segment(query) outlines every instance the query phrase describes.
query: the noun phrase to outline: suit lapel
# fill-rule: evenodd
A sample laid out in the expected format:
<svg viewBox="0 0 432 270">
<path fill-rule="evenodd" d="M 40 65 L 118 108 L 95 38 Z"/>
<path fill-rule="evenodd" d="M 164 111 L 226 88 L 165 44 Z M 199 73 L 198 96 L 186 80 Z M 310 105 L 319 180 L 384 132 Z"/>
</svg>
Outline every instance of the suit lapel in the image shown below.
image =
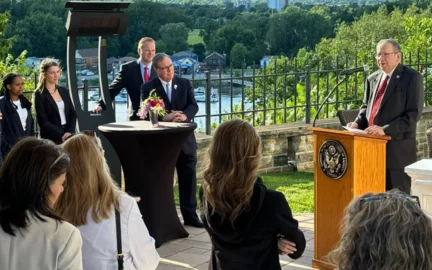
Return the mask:
<svg viewBox="0 0 432 270">
<path fill-rule="evenodd" d="M 60 116 L 57 104 L 49 92 L 45 87 L 43 91 L 42 90 L 42 95 L 45 95 L 45 97 L 48 101 L 49 102 L 50 102 L 54 109 L 53 111 L 57 114 L 60 119 Z M 62 98 L 63 100 L 63 97 Z"/>
<path fill-rule="evenodd" d="M 398 65 L 392 74 L 388 85 L 386 89 L 382 100 L 380 104 L 380 106 L 378 112 L 379 114 L 380 109 L 383 106 L 390 96 L 394 91 L 396 86 L 399 82 L 403 75 L 403 69 L 402 65 Z"/>
<path fill-rule="evenodd" d="M 141 74 L 140 61 L 141 60 L 137 60 L 134 69 L 135 76 L 133 76 L 137 79 L 135 79 L 136 89 L 138 89 L 139 90 L 141 86 L 144 82 L 143 78 L 143 74 Z"/>
<path fill-rule="evenodd" d="M 172 86 L 171 93 L 171 97 L 172 109 L 174 110 L 178 109 L 176 107 L 176 103 L 177 91 L 180 91 L 178 90 L 178 86 L 175 76 L 172 80 L 171 88 Z"/>
<path fill-rule="evenodd" d="M 19 124 L 16 126 L 19 126 L 20 132 L 21 133 L 20 136 L 24 136 L 24 129 L 22 125 L 20 117 L 16 108 L 13 113 L 14 122 Z M 15 104 L 13 104 L 13 101 L 8 101 L 11 102 L 11 106 L 15 106 Z M 29 114 L 30 116 L 32 115 L 30 114 Z M 27 119 L 29 118 L 28 116 Z"/>
<path fill-rule="evenodd" d="M 383 73 L 381 72 L 379 72 L 375 77 L 371 79 L 371 83 L 372 93 L 370 100 L 369 99 L 367 118 L 369 119 L 370 114 L 374 103 L 375 98 Z"/>
</svg>

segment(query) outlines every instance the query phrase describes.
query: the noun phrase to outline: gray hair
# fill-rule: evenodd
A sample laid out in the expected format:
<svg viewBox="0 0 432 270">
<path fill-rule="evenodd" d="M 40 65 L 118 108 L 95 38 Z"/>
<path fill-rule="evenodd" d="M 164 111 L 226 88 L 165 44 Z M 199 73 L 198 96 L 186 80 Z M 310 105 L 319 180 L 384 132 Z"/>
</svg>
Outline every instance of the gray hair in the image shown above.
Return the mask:
<svg viewBox="0 0 432 270">
<path fill-rule="evenodd" d="M 170 58 L 169 55 L 168 55 L 164 53 L 157 53 L 153 58 L 152 62 L 152 66 L 153 68 L 157 68 L 158 67 L 157 65 L 166 58 Z"/>
<path fill-rule="evenodd" d="M 393 39 L 383 39 L 379 41 L 377 45 L 377 49 L 378 51 L 380 47 L 384 44 L 388 43 L 392 45 L 395 53 L 397 53 L 401 52 L 401 48 L 398 42 Z"/>
</svg>

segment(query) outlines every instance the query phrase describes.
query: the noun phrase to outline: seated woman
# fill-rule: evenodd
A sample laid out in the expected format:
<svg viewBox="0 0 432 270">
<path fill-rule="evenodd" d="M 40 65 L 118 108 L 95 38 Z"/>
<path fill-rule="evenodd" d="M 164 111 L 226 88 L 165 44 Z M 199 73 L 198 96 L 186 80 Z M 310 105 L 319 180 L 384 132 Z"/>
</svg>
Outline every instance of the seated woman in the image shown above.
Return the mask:
<svg viewBox="0 0 432 270">
<path fill-rule="evenodd" d="M 14 145 L 21 139 L 28 136 L 34 136 L 34 121 L 31 112 L 31 104 L 27 98 L 23 94 L 24 81 L 22 75 L 15 73 L 8 73 L 3 78 L 2 85 L 0 91 L 0 109 L 3 117 L 1 122 L 2 126 L 1 141 L 1 151 L 4 158 Z"/>
<path fill-rule="evenodd" d="M 203 187 L 200 191 L 202 218 L 204 225 L 212 240 L 212 249 L 209 269 L 238 270 L 238 269 L 259 270 L 264 269 L 268 270 L 281 269 L 279 261 L 279 253 L 288 255 L 292 258 L 297 258 L 301 256 L 305 248 L 306 242 L 303 234 L 298 227 L 298 221 L 293 218 L 290 208 L 283 194 L 279 192 L 267 189 L 263 182 L 257 175 L 261 154 L 261 139 L 253 127 L 245 121 L 235 119 L 223 123 L 217 128 L 209 149 L 209 163 L 204 172 L 204 180 Z"/>
<path fill-rule="evenodd" d="M 155 248 L 155 241 L 150 235 L 144 223 L 135 199 L 120 191 L 111 177 L 101 149 L 96 143 L 91 133 L 76 134 L 65 141 L 63 146 L 70 156 L 71 162 L 67 175 L 68 183 L 68 189 L 62 194 L 56 207 L 57 213 L 76 226 L 80 230 L 83 240 L 83 263 L 84 269 L 117 269 L 117 245 L 115 215 L 115 210 L 120 211 L 122 249 L 124 256 L 124 269 L 142 269 L 151 270 L 156 268 L 159 262 L 159 256 Z"/>
<path fill-rule="evenodd" d="M 40 69 L 39 82 L 33 96 L 36 116 L 40 129 L 40 136 L 43 138 L 50 139 L 59 145 L 75 132 L 76 122 L 76 112 L 67 88 L 58 85 L 61 74 L 61 69 L 59 64 L 56 59 L 46 58 L 40 63 Z"/>
<path fill-rule="evenodd" d="M 69 163 L 69 158 L 62 148 L 47 140 L 41 140 L 33 137 L 29 137 L 21 140 L 14 146 L 5 159 L 0 172 L 0 268 L 11 270 L 37 270 L 42 269 L 47 270 L 66 269 L 70 270 L 83 269 L 81 251 L 82 241 L 79 231 L 75 227 L 61 219 L 52 209 L 64 188 L 66 171 Z"/>
<path fill-rule="evenodd" d="M 432 269 L 432 223 L 430 217 L 425 214 L 419 205 L 418 197 L 413 197 L 396 190 L 374 195 L 369 193 L 353 200 L 347 208 L 343 223 L 344 230 L 338 247 L 329 254 L 330 260 L 342 270 L 409 270 L 417 269 L 428 270 Z"/>
</svg>

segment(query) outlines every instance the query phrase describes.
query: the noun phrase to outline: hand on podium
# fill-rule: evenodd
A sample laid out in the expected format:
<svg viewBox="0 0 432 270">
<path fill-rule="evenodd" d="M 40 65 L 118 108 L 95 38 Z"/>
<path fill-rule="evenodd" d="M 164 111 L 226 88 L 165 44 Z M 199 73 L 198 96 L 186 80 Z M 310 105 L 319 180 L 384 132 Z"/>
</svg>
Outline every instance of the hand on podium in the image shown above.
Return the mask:
<svg viewBox="0 0 432 270">
<path fill-rule="evenodd" d="M 385 134 L 384 130 L 383 132 L 383 127 L 378 126 L 374 125 L 372 126 L 371 126 L 365 129 L 366 134 L 373 135 L 384 136 Z"/>
</svg>

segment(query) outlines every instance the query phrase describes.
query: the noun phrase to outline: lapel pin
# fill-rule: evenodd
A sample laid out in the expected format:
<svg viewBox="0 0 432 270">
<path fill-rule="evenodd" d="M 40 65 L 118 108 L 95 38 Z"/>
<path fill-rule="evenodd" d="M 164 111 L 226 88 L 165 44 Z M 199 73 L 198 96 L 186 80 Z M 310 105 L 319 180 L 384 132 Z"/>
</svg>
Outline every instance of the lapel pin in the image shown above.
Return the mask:
<svg viewBox="0 0 432 270">
<path fill-rule="evenodd" d="M 174 88 L 175 91 L 177 89 L 177 85 L 175 83 Z"/>
<path fill-rule="evenodd" d="M 399 79 L 400 77 L 400 75 L 398 75 L 397 74 L 396 79 Z"/>
</svg>

